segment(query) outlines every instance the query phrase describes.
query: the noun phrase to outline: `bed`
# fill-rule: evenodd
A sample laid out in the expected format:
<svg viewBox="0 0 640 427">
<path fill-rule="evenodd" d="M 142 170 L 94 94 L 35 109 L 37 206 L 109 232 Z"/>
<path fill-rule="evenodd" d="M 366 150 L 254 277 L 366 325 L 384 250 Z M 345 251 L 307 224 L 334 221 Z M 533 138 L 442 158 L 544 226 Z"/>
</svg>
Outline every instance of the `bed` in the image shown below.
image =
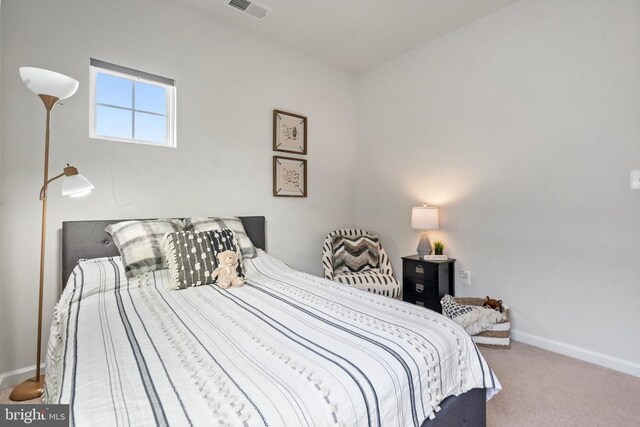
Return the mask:
<svg viewBox="0 0 640 427">
<path fill-rule="evenodd" d="M 255 259 L 245 260 L 246 286 L 224 291 L 215 286 L 201 286 L 178 291 L 166 291 L 167 270 L 157 271 L 140 279 L 127 280 L 116 250 L 104 227 L 118 221 L 83 221 L 63 223 L 63 294 L 55 309 L 48 346 L 44 401 L 48 403 L 69 403 L 71 425 L 150 425 L 173 426 L 191 425 L 286 426 L 311 425 L 344 426 L 483 426 L 486 422 L 486 401 L 501 388 L 497 379 L 463 328 L 430 310 L 369 293 L 297 271 L 265 252 L 264 217 L 241 217 L 248 235 L 260 253 Z"/>
</svg>

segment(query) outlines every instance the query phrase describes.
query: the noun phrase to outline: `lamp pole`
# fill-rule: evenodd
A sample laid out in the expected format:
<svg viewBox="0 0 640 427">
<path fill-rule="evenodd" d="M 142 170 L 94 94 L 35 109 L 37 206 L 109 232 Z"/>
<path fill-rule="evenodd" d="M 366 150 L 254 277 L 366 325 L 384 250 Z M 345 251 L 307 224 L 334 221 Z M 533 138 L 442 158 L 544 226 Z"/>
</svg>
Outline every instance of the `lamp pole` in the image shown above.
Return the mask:
<svg viewBox="0 0 640 427">
<path fill-rule="evenodd" d="M 10 399 L 16 401 L 30 400 L 42 395 L 44 387 L 44 377 L 41 373 L 42 318 L 43 307 L 44 276 L 46 241 L 47 186 L 49 182 L 48 174 L 49 172 L 49 157 L 51 113 L 59 98 L 48 95 L 40 94 L 39 96 L 45 105 L 46 111 L 45 142 L 43 184 L 43 188 L 40 194 L 42 205 L 41 230 L 40 260 L 39 283 L 38 309 L 36 373 L 35 377 L 27 380 L 15 387 L 10 394 Z"/>
<path fill-rule="evenodd" d="M 42 206 L 41 231 L 41 246 L 40 263 L 39 286 L 38 319 L 37 342 L 37 353 L 36 374 L 35 378 L 36 382 L 43 384 L 44 378 L 41 378 L 41 356 L 42 334 L 42 321 L 43 301 L 44 279 L 45 256 L 46 244 L 46 224 L 47 202 L 47 194 L 48 174 L 50 129 L 51 123 L 51 111 L 59 99 L 56 97 L 48 95 L 39 95 L 45 105 L 46 111 L 45 144 L 43 184 L 44 189 L 41 194 Z"/>
</svg>

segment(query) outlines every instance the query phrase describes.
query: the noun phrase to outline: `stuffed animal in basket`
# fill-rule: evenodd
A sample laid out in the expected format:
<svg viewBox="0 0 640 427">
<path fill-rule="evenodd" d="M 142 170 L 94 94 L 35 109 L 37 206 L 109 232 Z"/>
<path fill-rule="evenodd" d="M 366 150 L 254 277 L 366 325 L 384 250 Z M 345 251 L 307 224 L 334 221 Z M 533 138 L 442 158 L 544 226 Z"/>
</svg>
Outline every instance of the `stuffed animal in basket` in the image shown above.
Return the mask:
<svg viewBox="0 0 640 427">
<path fill-rule="evenodd" d="M 486 300 L 484 301 L 482 306 L 485 307 L 493 309 L 500 312 L 501 313 L 503 312 L 502 301 L 503 300 L 498 300 L 492 299 L 488 296 L 486 296 Z"/>
<path fill-rule="evenodd" d="M 226 289 L 232 286 L 235 287 L 240 287 L 244 285 L 244 279 L 238 276 L 237 269 L 239 261 L 238 256 L 234 251 L 227 250 L 222 252 L 217 255 L 219 266 L 212 272 L 212 278 L 217 281 L 218 286 L 223 289 Z"/>
</svg>

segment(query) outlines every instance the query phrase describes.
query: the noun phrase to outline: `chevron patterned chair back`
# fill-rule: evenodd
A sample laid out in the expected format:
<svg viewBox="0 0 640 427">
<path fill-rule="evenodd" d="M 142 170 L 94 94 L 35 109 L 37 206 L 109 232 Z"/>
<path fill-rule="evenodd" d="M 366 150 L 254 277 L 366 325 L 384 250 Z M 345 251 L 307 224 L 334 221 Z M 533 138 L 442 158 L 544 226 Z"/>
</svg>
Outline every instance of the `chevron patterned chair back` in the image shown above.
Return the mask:
<svg viewBox="0 0 640 427">
<path fill-rule="evenodd" d="M 378 236 L 374 233 L 360 229 L 339 229 L 331 232 L 325 237 L 323 248 L 322 261 L 325 278 L 352 286 L 369 292 L 386 296 L 393 298 L 399 297 L 400 293 L 400 284 L 393 274 L 391 263 L 387 254 L 380 243 L 378 248 L 379 258 L 379 268 L 358 272 L 349 272 L 338 274 L 334 273 L 334 261 L 335 249 L 333 245 L 334 236 L 347 236 L 351 237 L 362 236 Z"/>
</svg>

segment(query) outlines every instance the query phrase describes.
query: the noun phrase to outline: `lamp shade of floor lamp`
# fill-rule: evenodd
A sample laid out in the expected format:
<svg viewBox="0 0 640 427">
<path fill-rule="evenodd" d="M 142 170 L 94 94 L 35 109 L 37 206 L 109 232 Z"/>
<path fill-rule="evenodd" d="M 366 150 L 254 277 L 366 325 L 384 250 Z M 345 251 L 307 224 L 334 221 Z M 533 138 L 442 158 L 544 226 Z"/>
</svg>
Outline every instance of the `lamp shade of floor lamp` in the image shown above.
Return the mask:
<svg viewBox="0 0 640 427">
<path fill-rule="evenodd" d="M 72 96 L 76 91 L 79 85 L 78 81 L 59 73 L 43 69 L 31 67 L 20 67 L 20 76 L 24 84 L 34 93 L 39 96 L 44 104 L 46 112 L 44 163 L 44 173 L 43 184 L 40 190 L 40 199 L 42 203 L 39 289 L 38 298 L 38 310 L 36 368 L 36 376 L 15 386 L 10 395 L 10 400 L 21 401 L 33 399 L 42 395 L 44 387 L 44 376 L 41 372 L 42 319 L 46 238 L 47 192 L 50 183 L 60 178 L 64 178 L 62 185 L 62 194 L 66 196 L 78 196 L 87 194 L 94 188 L 90 181 L 78 173 L 77 168 L 67 165 L 60 174 L 49 178 L 49 144 L 51 117 L 51 111 L 58 101 Z"/>
<path fill-rule="evenodd" d="M 417 252 L 420 258 L 421 258 L 432 253 L 432 246 L 428 236 L 427 230 L 435 230 L 439 229 L 439 211 L 437 207 L 429 207 L 426 203 L 421 207 L 414 207 L 412 210 L 411 227 L 414 229 L 423 230 L 422 232 L 420 241 L 417 247 Z"/>
</svg>

